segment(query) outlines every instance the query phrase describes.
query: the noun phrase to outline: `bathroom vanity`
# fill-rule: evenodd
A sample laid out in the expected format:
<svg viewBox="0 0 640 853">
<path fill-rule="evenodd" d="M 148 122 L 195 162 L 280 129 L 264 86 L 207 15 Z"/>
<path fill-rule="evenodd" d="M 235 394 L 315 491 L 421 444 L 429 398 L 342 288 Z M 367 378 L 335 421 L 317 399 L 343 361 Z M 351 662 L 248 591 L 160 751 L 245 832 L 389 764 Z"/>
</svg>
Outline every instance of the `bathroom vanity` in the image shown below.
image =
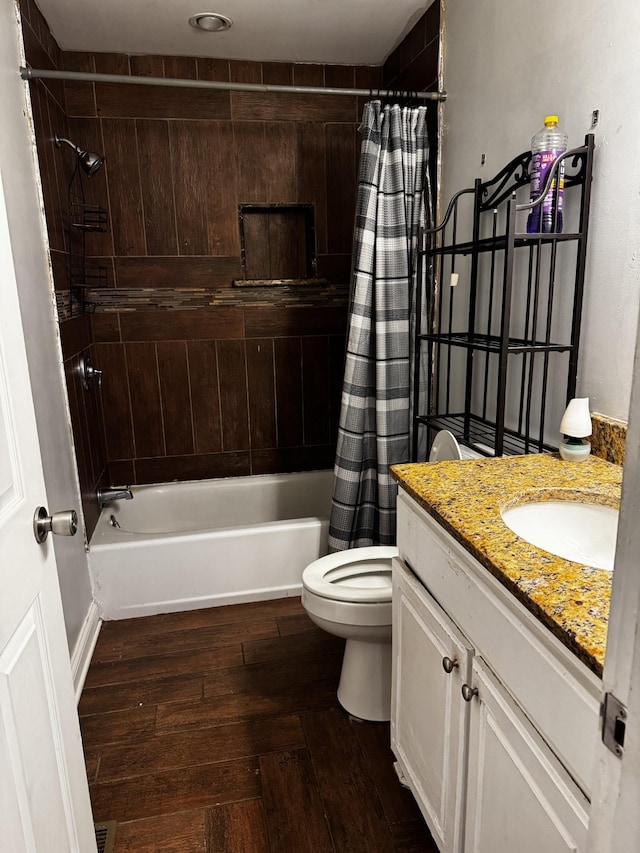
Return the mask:
<svg viewBox="0 0 640 853">
<path fill-rule="evenodd" d="M 505 527 L 499 512 L 507 505 L 551 496 L 617 505 L 622 469 L 595 459 L 577 467 L 550 455 L 397 466 L 393 472 L 401 487 L 398 499 L 398 557 L 393 565 L 393 679 L 391 738 L 400 779 L 411 789 L 442 853 L 540 853 L 585 851 L 593 765 L 599 730 L 599 706 L 611 573 L 557 558 L 525 542 Z"/>
</svg>

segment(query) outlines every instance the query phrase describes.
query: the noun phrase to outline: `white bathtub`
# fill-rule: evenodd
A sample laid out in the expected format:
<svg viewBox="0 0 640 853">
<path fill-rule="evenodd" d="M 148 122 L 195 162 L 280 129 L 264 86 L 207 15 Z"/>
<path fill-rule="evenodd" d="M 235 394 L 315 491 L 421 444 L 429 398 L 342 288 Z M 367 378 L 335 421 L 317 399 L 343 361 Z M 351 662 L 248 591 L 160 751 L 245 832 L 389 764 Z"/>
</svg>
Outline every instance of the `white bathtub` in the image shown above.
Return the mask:
<svg viewBox="0 0 640 853">
<path fill-rule="evenodd" d="M 303 567 L 327 552 L 327 536 L 333 477 L 332 470 L 153 485 L 134 487 L 134 500 L 113 502 L 103 509 L 89 546 L 94 593 L 104 619 L 116 619 L 289 596 L 300 594 Z M 120 527 L 112 526 L 112 516 Z"/>
</svg>

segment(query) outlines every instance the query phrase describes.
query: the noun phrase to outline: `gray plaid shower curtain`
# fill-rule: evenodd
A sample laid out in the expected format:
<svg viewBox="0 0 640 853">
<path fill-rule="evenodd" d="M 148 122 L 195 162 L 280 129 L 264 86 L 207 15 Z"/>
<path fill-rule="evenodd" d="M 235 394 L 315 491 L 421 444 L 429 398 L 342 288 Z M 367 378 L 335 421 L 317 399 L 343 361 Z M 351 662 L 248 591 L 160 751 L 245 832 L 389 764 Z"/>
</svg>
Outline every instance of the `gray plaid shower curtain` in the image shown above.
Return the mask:
<svg viewBox="0 0 640 853">
<path fill-rule="evenodd" d="M 412 334 L 414 305 L 414 282 L 418 233 L 431 204 L 428 167 L 429 151 L 426 124 L 426 107 L 408 108 L 374 101 L 366 104 L 360 130 L 362 135 L 347 346 L 329 536 L 329 551 L 379 544 L 395 544 L 396 487 L 389 476 L 389 465 L 409 461 L 411 421 Z"/>
</svg>

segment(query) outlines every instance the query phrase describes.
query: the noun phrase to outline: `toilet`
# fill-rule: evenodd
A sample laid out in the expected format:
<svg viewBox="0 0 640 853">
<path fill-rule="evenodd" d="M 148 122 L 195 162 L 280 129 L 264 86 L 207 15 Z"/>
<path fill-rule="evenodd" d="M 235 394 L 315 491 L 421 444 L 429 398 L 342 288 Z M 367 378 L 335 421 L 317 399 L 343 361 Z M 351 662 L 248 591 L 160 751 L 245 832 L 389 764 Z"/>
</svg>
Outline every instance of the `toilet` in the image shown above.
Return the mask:
<svg viewBox="0 0 640 853">
<path fill-rule="evenodd" d="M 343 662 L 338 690 L 338 701 L 347 712 L 361 719 L 373 721 L 386 721 L 390 719 L 391 672 L 391 560 L 399 554 L 397 548 L 390 546 L 375 546 L 347 550 L 330 554 L 315 561 L 304 569 L 302 579 L 302 603 L 312 621 L 327 632 L 346 639 Z"/>
<path fill-rule="evenodd" d="M 391 691 L 391 641 L 392 607 L 391 561 L 399 552 L 394 546 L 373 546 L 347 550 L 327 555 L 308 565 L 302 575 L 302 603 L 312 621 L 327 632 L 346 639 L 346 643 L 337 696 L 341 706 L 353 716 L 370 721 L 388 721 L 390 717 Z M 428 461 L 433 462 L 477 457 L 481 455 L 467 448 L 460 448 L 454 436 L 449 431 L 439 431 L 434 440 Z"/>
</svg>

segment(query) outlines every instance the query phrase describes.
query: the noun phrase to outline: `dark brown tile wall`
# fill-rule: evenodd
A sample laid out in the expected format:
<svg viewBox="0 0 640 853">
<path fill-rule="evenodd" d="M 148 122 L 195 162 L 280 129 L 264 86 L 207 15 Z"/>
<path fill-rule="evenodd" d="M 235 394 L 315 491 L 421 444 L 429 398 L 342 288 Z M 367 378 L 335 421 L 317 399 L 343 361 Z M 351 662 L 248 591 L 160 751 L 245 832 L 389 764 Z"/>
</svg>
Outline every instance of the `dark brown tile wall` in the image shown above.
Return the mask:
<svg viewBox="0 0 640 853">
<path fill-rule="evenodd" d="M 332 466 L 339 408 L 345 317 L 345 306 L 333 309 L 302 308 L 285 310 L 267 306 L 260 308 L 200 309 L 192 311 L 158 311 L 94 315 L 95 353 L 105 376 L 102 393 L 108 457 L 114 482 L 120 477 L 134 483 L 308 469 Z"/>
<path fill-rule="evenodd" d="M 434 0 L 422 17 L 389 56 L 383 67 L 383 81 L 385 86 L 393 89 L 412 90 L 436 90 L 438 81 L 439 36 L 440 20 L 440 2 Z"/>
<path fill-rule="evenodd" d="M 102 395 L 95 389 L 87 391 L 82 387 L 78 367 L 80 355 L 83 351 L 95 361 L 90 317 L 81 314 L 77 305 L 63 314 L 69 318 L 60 320 L 60 331 L 71 418 L 83 506 L 88 536 L 93 530 L 99 513 L 94 491 L 104 482 L 107 471 L 107 457 L 102 412 Z M 68 235 L 67 188 L 73 165 L 73 152 L 67 147 L 57 149 L 53 143 L 54 135 L 71 136 L 63 85 L 60 81 L 33 81 L 30 88 L 53 272 L 56 290 L 64 297 L 68 291 L 68 252 L 70 248 Z M 33 0 L 21 0 L 22 23 L 27 63 L 35 68 L 56 69 L 62 67 L 62 54 L 51 34 L 45 21 Z M 83 142 L 95 150 L 96 140 L 82 138 Z"/>
<path fill-rule="evenodd" d="M 96 360 L 104 372 L 103 402 L 107 452 L 112 480 L 125 474 L 130 482 L 244 474 L 331 466 L 336 437 L 357 174 L 359 105 L 355 98 L 241 93 L 110 85 L 66 86 L 71 133 L 106 156 L 106 167 L 91 180 L 92 200 L 109 210 L 110 233 L 87 238 L 88 253 L 108 269 L 107 284 L 115 290 L 106 315 L 99 308 L 92 318 Z M 346 298 L 308 299 L 302 291 L 284 305 L 268 293 L 263 300 L 232 293 L 232 280 L 242 277 L 238 209 L 239 203 L 313 203 L 315 210 L 319 274 L 331 285 L 344 285 Z M 331 85 L 381 73 L 369 69 L 205 60 L 66 54 L 62 58 L 67 68 L 118 68 L 118 72 L 263 82 L 294 81 Z M 224 290 L 230 294 L 225 306 L 180 308 L 167 300 L 178 289 L 198 289 L 209 295 Z M 135 288 L 155 291 L 159 307 L 134 305 L 129 293 Z"/>
<path fill-rule="evenodd" d="M 384 85 L 392 89 L 438 91 L 439 52 L 440 46 L 440 0 L 434 0 L 425 13 L 387 59 L 383 67 L 383 77 Z M 427 114 L 427 124 L 431 153 L 431 163 L 432 187 L 436 188 L 436 153 L 438 149 L 438 111 L 435 101 Z"/>
<path fill-rule="evenodd" d="M 97 507 L 91 495 L 101 481 L 132 483 L 331 467 L 339 412 L 347 298 L 336 299 L 336 289 L 349 282 L 359 143 L 357 126 L 365 99 L 320 95 L 282 95 L 50 81 L 31 85 L 55 280 L 62 312 L 61 332 L 85 511 L 91 532 Z M 33 0 L 23 0 L 28 62 L 34 66 L 126 74 L 323 86 L 436 88 L 439 12 L 434 3 L 381 68 L 60 52 Z M 312 203 L 315 207 L 318 275 L 328 281 L 326 303 L 295 294 L 280 298 L 234 295 L 232 281 L 242 276 L 237 208 L 239 203 Z M 57 150 L 50 141 L 56 132 L 106 156 L 106 165 L 85 185 L 87 200 L 108 210 L 109 231 L 87 235 L 87 255 L 105 270 L 107 290 L 114 295 L 89 316 L 68 302 L 67 184 L 74 158 L 70 149 Z M 105 373 L 102 391 L 85 393 L 77 379 L 77 360 L 83 349 Z M 178 291 L 189 295 L 190 303 L 172 298 Z M 201 291 L 202 303 L 190 298 Z M 132 298 L 137 289 L 146 299 Z"/>
</svg>

